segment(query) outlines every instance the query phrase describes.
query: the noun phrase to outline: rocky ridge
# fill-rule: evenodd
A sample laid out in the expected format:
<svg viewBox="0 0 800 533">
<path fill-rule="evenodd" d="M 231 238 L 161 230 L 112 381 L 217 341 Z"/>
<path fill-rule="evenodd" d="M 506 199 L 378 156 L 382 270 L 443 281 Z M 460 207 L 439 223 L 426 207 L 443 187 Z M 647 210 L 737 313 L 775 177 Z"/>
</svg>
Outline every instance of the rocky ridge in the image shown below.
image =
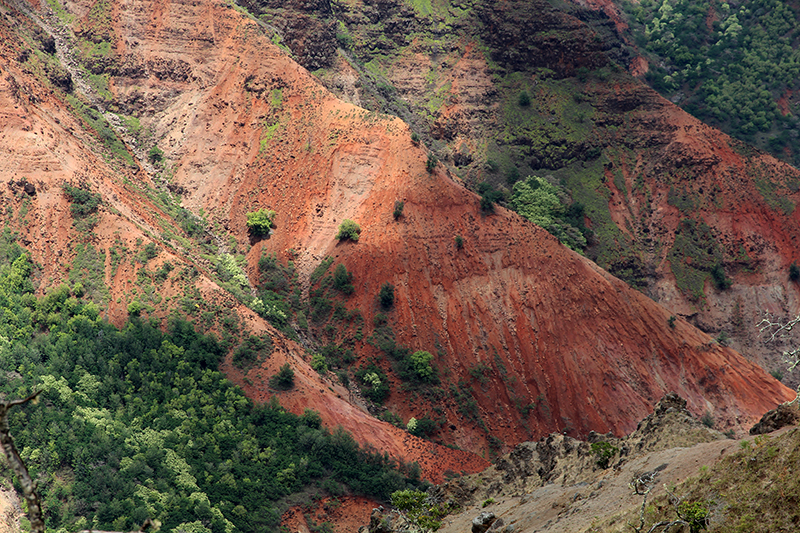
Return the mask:
<svg viewBox="0 0 800 533">
<path fill-rule="evenodd" d="M 665 487 L 672 487 L 682 497 L 692 497 L 682 483 L 734 453 L 746 445 L 730 439 L 694 418 L 685 408 L 686 401 L 671 393 L 657 403 L 653 412 L 640 423 L 636 431 L 623 438 L 592 434 L 586 442 L 555 434 L 534 442 L 523 443 L 482 473 L 449 481 L 428 491 L 432 500 L 457 505 L 458 510 L 443 519 L 442 531 L 505 532 L 536 531 L 545 532 L 622 531 L 631 529 L 631 521 L 638 524 L 639 510 L 645 497 L 660 508 L 670 506 L 665 497 Z M 374 509 L 369 524 L 359 530 L 367 533 L 402 531 L 404 521 L 396 511 Z M 608 443 L 610 448 L 596 447 L 600 443 Z M 725 515 L 723 510 L 715 506 L 715 512 Z M 715 523 L 725 519 L 714 515 Z M 783 454 L 793 453 L 790 446 Z M 601 450 L 611 450 L 603 457 Z"/>
</svg>

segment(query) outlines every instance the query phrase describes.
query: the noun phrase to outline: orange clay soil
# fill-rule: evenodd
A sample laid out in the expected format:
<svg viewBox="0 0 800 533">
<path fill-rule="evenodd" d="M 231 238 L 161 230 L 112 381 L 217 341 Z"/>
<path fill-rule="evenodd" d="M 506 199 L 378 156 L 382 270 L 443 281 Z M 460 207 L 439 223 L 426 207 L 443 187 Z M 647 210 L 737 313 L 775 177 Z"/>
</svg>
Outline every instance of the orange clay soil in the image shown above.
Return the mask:
<svg viewBox="0 0 800 533">
<path fill-rule="evenodd" d="M 337 498 L 325 498 L 311 503 L 307 506 L 301 507 L 295 507 L 287 511 L 282 517 L 281 526 L 288 528 L 291 532 L 304 533 L 310 533 L 310 526 L 327 522 L 331 524 L 335 533 L 353 533 L 359 530 L 360 526 L 365 525 L 369 523 L 372 509 L 380 506 L 377 502 L 361 497 L 350 497 L 346 496 Z"/>
</svg>

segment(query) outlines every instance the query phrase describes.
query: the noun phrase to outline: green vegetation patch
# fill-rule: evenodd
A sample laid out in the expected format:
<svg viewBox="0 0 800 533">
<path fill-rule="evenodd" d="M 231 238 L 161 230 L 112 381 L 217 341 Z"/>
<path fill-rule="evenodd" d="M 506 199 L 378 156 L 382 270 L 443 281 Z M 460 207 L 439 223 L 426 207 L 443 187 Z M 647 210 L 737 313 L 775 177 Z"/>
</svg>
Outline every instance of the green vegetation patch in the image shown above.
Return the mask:
<svg viewBox="0 0 800 533">
<path fill-rule="evenodd" d="M 683 497 L 684 505 L 689 506 L 699 502 L 698 514 L 703 514 L 704 509 L 711 511 L 706 515 L 713 531 L 760 533 L 795 530 L 800 518 L 800 509 L 797 504 L 800 499 L 800 478 L 794 474 L 795 465 L 800 461 L 800 431 L 794 429 L 778 437 L 760 436 L 741 442 L 740 450 L 726 457 L 710 468 L 702 469 L 698 477 L 692 478 L 677 488 L 675 492 Z M 673 516 L 672 506 L 667 503 L 666 496 L 653 499 L 653 506 L 647 506 L 652 522 Z"/>
<path fill-rule="evenodd" d="M 571 202 L 567 193 L 564 188 L 553 184 L 545 178 L 530 176 L 525 180 L 519 181 L 513 185 L 512 194 L 509 205 L 522 216 L 545 229 L 556 237 L 564 244 L 576 251 L 583 251 L 587 245 L 587 236 L 591 237 L 591 233 L 585 225 L 584 220 L 585 207 L 581 203 Z"/>
<path fill-rule="evenodd" d="M 76 114 L 83 118 L 90 128 L 94 131 L 101 142 L 110 153 L 130 166 L 135 167 L 136 165 L 132 157 L 123 143 L 100 112 L 86 105 L 78 99 L 71 95 L 66 95 L 65 98 Z"/>
<path fill-rule="evenodd" d="M 703 222 L 698 222 L 693 219 L 682 219 L 676 231 L 674 243 L 667 256 L 678 287 L 688 296 L 696 300 L 701 300 L 705 298 L 704 287 L 705 282 L 718 265 L 722 264 L 723 252 L 721 247 L 710 227 Z"/>
<path fill-rule="evenodd" d="M 99 305 L 104 306 L 110 298 L 110 294 L 105 283 L 105 252 L 96 248 L 90 243 L 78 244 L 75 250 L 75 258 L 68 276 L 69 281 L 73 284 L 81 283 L 87 295 Z"/>
<path fill-rule="evenodd" d="M 794 105 L 787 101 L 788 109 L 781 109 L 777 101 L 788 92 L 800 88 L 800 50 L 798 46 L 797 20 L 800 14 L 796 4 L 782 0 L 736 3 L 687 0 L 644 0 L 640 2 L 624 2 L 623 7 L 628 14 L 634 39 L 640 50 L 649 56 L 651 67 L 647 75 L 647 81 L 667 98 L 677 98 L 680 105 L 699 118 L 796 165 L 800 160 L 799 123 Z"/>
<path fill-rule="evenodd" d="M 783 187 L 776 184 L 767 178 L 761 177 L 755 177 L 754 182 L 757 189 L 768 206 L 775 211 L 779 211 L 788 216 L 794 212 L 795 204 L 787 197 L 788 191 L 783 190 Z"/>
<path fill-rule="evenodd" d="M 33 477 L 37 479 L 48 529 L 136 531 L 147 519 L 160 522 L 162 532 L 192 531 L 207 533 L 277 531 L 282 512 L 289 506 L 293 494 L 326 493 L 326 486 L 343 485 L 353 492 L 386 501 L 393 492 L 418 486 L 384 456 L 360 449 L 351 436 L 340 429 L 331 432 L 321 427 L 319 416 L 312 412 L 299 416 L 285 412 L 275 400 L 264 406 L 256 406 L 216 370 L 225 352 L 215 338 L 197 333 L 190 323 L 175 317 L 164 332 L 147 321 L 132 319 L 120 330 L 98 317 L 98 308 L 64 286 L 39 299 L 33 293 L 29 256 L 7 243 L 0 247 L 0 293 L 6 319 L 0 323 L 0 371 L 7 378 L 0 381 L 0 393 L 16 399 L 41 389 L 41 402 L 14 409 L 9 416 L 10 429 Z M 0 466 L 0 477 L 14 479 L 7 466 Z"/>
</svg>

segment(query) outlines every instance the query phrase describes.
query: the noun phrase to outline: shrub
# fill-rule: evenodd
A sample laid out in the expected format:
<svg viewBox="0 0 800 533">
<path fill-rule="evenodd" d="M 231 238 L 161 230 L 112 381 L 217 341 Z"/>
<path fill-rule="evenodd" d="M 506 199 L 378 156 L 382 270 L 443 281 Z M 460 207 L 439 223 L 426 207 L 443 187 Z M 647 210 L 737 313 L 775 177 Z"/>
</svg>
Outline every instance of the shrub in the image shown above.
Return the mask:
<svg viewBox="0 0 800 533">
<path fill-rule="evenodd" d="M 723 265 L 719 263 L 714 266 L 711 272 L 712 277 L 715 285 L 719 290 L 725 290 L 729 288 L 733 283 L 731 279 L 727 277 L 725 273 Z"/>
<path fill-rule="evenodd" d="M 137 299 L 128 304 L 127 309 L 129 316 L 139 316 L 142 310 L 142 305 Z"/>
<path fill-rule="evenodd" d="M 354 293 L 354 287 L 352 283 L 352 273 L 348 272 L 346 268 L 343 264 L 338 264 L 333 275 L 333 287 L 343 293 L 348 295 Z"/>
<path fill-rule="evenodd" d="M 789 279 L 792 281 L 797 282 L 800 278 L 800 268 L 795 261 L 790 265 L 789 270 Z"/>
<path fill-rule="evenodd" d="M 431 362 L 434 356 L 429 352 L 425 351 L 415 351 L 410 357 L 410 365 L 416 376 L 420 381 L 427 382 L 433 382 L 437 381 L 437 374 L 435 369 L 431 366 Z"/>
<path fill-rule="evenodd" d="M 148 262 L 158 256 L 159 252 L 158 247 L 154 242 L 150 242 L 143 247 L 137 254 L 136 258 L 139 262 L 144 264 Z"/>
<path fill-rule="evenodd" d="M 403 214 L 404 206 L 404 202 L 402 201 L 396 201 L 394 207 L 393 216 L 395 220 L 399 219 Z"/>
<path fill-rule="evenodd" d="M 729 335 L 724 330 L 720 332 L 720 333 L 715 339 L 718 344 L 722 346 L 726 347 L 729 345 L 730 341 L 731 340 Z"/>
<path fill-rule="evenodd" d="M 348 239 L 354 242 L 358 242 L 361 229 L 357 223 L 350 219 L 344 219 L 340 225 L 338 233 L 336 237 L 340 241 Z"/>
<path fill-rule="evenodd" d="M 708 520 L 710 513 L 707 505 L 701 502 L 693 502 L 681 501 L 677 509 L 679 516 L 689 523 L 690 533 L 698 533 L 702 530 L 706 530 L 708 525 Z"/>
<path fill-rule="evenodd" d="M 420 438 L 425 438 L 436 432 L 437 428 L 436 422 L 427 416 L 420 419 L 411 418 L 408 423 L 407 428 L 408 432 Z"/>
<path fill-rule="evenodd" d="M 518 104 L 522 107 L 526 107 L 530 106 L 531 102 L 530 95 L 524 90 L 518 94 Z"/>
<path fill-rule="evenodd" d="M 426 165 L 426 169 L 428 173 L 432 173 L 436 167 L 438 160 L 434 154 L 430 153 L 429 153 L 427 158 Z"/>
<path fill-rule="evenodd" d="M 443 508 L 441 504 L 433 503 L 425 492 L 407 489 L 401 491 L 397 491 L 391 494 L 391 501 L 392 505 L 402 512 L 408 521 L 414 526 L 414 530 L 420 531 L 424 533 L 438 530 L 441 526 L 441 518 L 448 513 L 447 508 Z"/>
<path fill-rule="evenodd" d="M 406 427 L 401 418 L 395 413 L 391 411 L 387 410 L 378 418 L 381 420 L 387 422 L 397 427 L 402 429 L 406 428 Z M 416 420 L 413 418 L 408 421 L 411 423 L 411 420 Z"/>
<path fill-rule="evenodd" d="M 247 226 L 252 233 L 257 236 L 266 236 L 270 234 L 272 229 L 274 226 L 274 219 L 276 215 L 275 211 L 262 208 L 254 212 L 250 212 L 246 214 L 247 220 Z"/>
<path fill-rule="evenodd" d="M 671 315 L 667 321 L 670 328 L 673 329 L 676 327 L 676 317 L 675 315 Z"/>
<path fill-rule="evenodd" d="M 164 152 L 156 145 L 151 148 L 148 152 L 148 159 L 151 164 L 155 164 L 160 162 L 163 160 Z"/>
<path fill-rule="evenodd" d="M 378 297 L 381 307 L 388 310 L 393 306 L 395 298 L 394 289 L 394 285 L 386 281 L 381 287 Z"/>
<path fill-rule="evenodd" d="M 420 144 L 420 139 L 419 135 L 415 132 L 412 132 L 411 135 L 411 140 L 414 145 L 417 146 Z"/>
<path fill-rule="evenodd" d="M 519 170 L 516 166 L 511 166 L 506 174 L 506 180 L 509 185 L 513 186 L 521 178 Z"/>
<path fill-rule="evenodd" d="M 494 213 L 494 203 L 503 198 L 503 193 L 495 189 L 493 185 L 487 182 L 482 182 L 478 184 L 478 191 L 481 195 L 480 206 L 481 210 L 486 213 Z"/>
<path fill-rule="evenodd" d="M 362 390 L 362 394 L 376 404 L 381 404 L 388 397 L 390 390 L 387 377 L 374 362 L 370 365 L 355 372 L 356 377 L 360 380 L 363 386 Z"/>
<path fill-rule="evenodd" d="M 459 250 L 463 248 L 464 244 L 464 240 L 460 235 L 456 235 L 454 238 L 455 245 L 457 250 Z"/>
<path fill-rule="evenodd" d="M 248 368 L 268 357 L 273 349 L 272 339 L 267 335 L 261 337 L 251 335 L 245 339 L 239 347 L 235 351 L 232 357 L 233 364 L 238 368 L 243 369 Z"/>
<path fill-rule="evenodd" d="M 591 444 L 591 450 L 596 456 L 596 464 L 604 469 L 608 468 L 610 461 L 619 450 L 618 448 L 604 441 Z"/>
<path fill-rule="evenodd" d="M 70 210 L 73 216 L 82 218 L 88 216 L 96 211 L 102 199 L 101 195 L 90 191 L 87 185 L 82 184 L 78 188 L 68 184 L 64 184 L 62 189 L 71 201 Z"/>
<path fill-rule="evenodd" d="M 314 353 L 312 357 L 310 365 L 315 371 L 322 375 L 326 374 L 328 371 L 328 366 L 326 358 L 322 355 L 318 353 Z"/>
<path fill-rule="evenodd" d="M 291 389 L 294 385 L 294 371 L 288 363 L 285 363 L 276 374 L 273 375 L 269 380 L 269 386 L 274 389 L 281 390 L 286 390 Z"/>
<path fill-rule="evenodd" d="M 709 428 L 713 428 L 715 421 L 713 417 L 709 411 L 706 411 L 700 420 L 703 424 L 704 425 Z"/>
</svg>

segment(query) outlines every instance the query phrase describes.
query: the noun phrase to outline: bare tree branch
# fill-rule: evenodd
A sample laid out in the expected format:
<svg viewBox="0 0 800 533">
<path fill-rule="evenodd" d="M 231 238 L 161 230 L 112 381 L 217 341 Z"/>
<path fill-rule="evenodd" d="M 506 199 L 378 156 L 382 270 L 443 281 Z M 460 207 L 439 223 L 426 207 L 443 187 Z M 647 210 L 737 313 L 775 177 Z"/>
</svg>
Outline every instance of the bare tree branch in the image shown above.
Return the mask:
<svg viewBox="0 0 800 533">
<path fill-rule="evenodd" d="M 767 336 L 766 342 L 786 341 L 792 334 L 794 327 L 800 326 L 800 314 L 786 321 L 782 321 L 774 317 L 766 312 L 764 318 L 757 325 L 761 334 Z M 791 371 L 800 364 L 800 346 L 796 346 L 787 350 L 783 351 L 784 362 L 789 365 L 788 370 Z"/>
<path fill-rule="evenodd" d="M 786 321 L 783 321 L 765 312 L 764 318 L 757 325 L 761 334 L 767 337 L 765 342 L 788 342 L 795 327 L 800 327 L 800 314 Z M 783 361 L 787 366 L 787 371 L 791 373 L 800 363 L 800 345 L 796 345 L 782 352 Z M 800 401 L 800 386 L 798 386 L 797 393 L 795 399 L 789 402 L 790 405 Z"/>
<path fill-rule="evenodd" d="M 6 401 L 0 400 L 0 445 L 10 465 L 16 473 L 22 486 L 28 510 L 28 516 L 31 526 L 31 533 L 45 533 L 45 527 L 40 500 L 36 490 L 36 482 L 32 479 L 24 462 L 20 456 L 11 437 L 8 422 L 8 413 L 11 408 L 18 405 L 22 405 L 37 398 L 41 391 L 37 391 L 27 398 L 20 400 Z"/>
</svg>

